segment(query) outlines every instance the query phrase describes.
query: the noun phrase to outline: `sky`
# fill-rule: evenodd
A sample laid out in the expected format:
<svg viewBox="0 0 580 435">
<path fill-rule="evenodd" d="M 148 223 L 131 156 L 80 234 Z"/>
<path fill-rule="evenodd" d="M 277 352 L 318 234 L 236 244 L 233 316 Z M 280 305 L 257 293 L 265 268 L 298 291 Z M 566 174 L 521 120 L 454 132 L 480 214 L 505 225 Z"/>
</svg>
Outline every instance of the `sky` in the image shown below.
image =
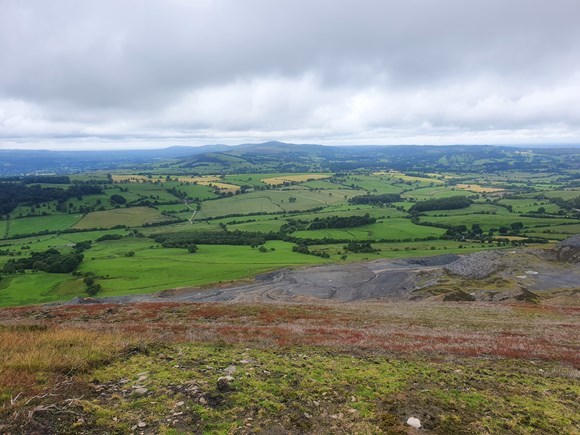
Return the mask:
<svg viewBox="0 0 580 435">
<path fill-rule="evenodd" d="M 298 143 L 345 144 L 580 144 L 580 0 L 97 0 L 0 0 L 0 148 L 87 149 L 155 148 L 176 145 L 231 144 L 277 140 Z"/>
</svg>

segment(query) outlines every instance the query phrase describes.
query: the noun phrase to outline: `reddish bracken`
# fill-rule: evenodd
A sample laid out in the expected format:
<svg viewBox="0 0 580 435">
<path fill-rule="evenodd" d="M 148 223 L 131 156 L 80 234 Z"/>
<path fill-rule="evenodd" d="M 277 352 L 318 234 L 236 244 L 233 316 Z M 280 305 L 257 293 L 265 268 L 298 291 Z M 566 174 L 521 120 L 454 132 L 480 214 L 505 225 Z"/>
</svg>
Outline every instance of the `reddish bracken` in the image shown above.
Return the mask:
<svg viewBox="0 0 580 435">
<path fill-rule="evenodd" d="M 418 353 L 429 355 L 490 356 L 524 359 L 556 360 L 580 367 L 580 354 L 577 343 L 578 320 L 579 308 L 536 305 L 511 305 L 448 303 L 420 303 L 412 302 L 376 303 L 342 305 L 254 304 L 143 303 L 130 305 L 100 304 L 68 306 L 11 308 L 0 310 L 0 324 L 26 324 L 46 326 L 70 326 L 98 331 L 121 333 L 154 340 L 173 341 L 215 341 L 285 346 L 320 346 L 346 350 L 361 349 L 392 353 Z"/>
</svg>

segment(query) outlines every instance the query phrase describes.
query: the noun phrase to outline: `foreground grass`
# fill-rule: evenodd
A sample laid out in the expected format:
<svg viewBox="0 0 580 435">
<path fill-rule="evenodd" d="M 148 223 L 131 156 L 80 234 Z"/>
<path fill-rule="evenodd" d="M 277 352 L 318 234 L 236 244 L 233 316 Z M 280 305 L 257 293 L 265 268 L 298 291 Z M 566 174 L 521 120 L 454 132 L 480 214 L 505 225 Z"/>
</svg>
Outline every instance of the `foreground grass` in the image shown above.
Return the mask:
<svg viewBox="0 0 580 435">
<path fill-rule="evenodd" d="M 411 429 L 404 424 L 411 415 L 419 418 L 427 431 L 444 434 L 467 433 L 577 433 L 580 420 L 578 369 L 577 309 L 545 306 L 402 302 L 346 305 L 186 304 L 171 303 L 50 307 L 25 307 L 0 310 L 0 394 L 0 433 L 126 433 L 139 430 L 154 433 L 379 433 L 408 433 Z M 230 375 L 230 381 L 218 379 Z"/>
<path fill-rule="evenodd" d="M 267 432 L 285 430 L 316 433 L 335 433 L 342 430 L 351 433 L 406 433 L 404 422 L 411 416 L 419 417 L 425 429 L 440 433 L 572 433 L 578 423 L 577 402 L 580 387 L 571 385 L 572 372 L 552 365 L 537 366 L 525 362 L 476 360 L 429 361 L 422 358 L 400 359 L 376 355 L 351 355 L 310 348 L 286 349 L 261 349 L 227 345 L 192 344 L 164 347 L 162 355 L 139 355 L 96 371 L 91 375 L 105 397 L 90 401 L 83 406 L 97 416 L 95 422 L 108 430 L 129 430 L 140 422 L 156 431 L 175 434 L 184 429 L 215 433 Z M 219 378 L 230 374 L 234 380 L 220 388 Z M 147 388 L 145 395 L 135 396 L 137 387 Z"/>
<path fill-rule="evenodd" d="M 21 395 L 29 396 L 41 393 L 46 385 L 51 385 L 72 372 L 81 373 L 101 363 L 112 360 L 128 343 L 128 339 L 111 334 L 101 334 L 79 329 L 68 328 L 64 329 L 56 328 L 48 328 L 40 323 L 30 325 L 0 326 L 0 406 L 4 405 L 9 402 L 16 402 Z"/>
</svg>

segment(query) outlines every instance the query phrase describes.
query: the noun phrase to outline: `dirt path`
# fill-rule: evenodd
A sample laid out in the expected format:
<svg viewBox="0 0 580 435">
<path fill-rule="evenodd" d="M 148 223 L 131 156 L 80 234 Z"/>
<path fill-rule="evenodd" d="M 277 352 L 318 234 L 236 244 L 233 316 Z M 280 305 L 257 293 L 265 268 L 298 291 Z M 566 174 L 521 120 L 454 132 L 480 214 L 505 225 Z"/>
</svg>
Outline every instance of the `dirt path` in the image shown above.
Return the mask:
<svg viewBox="0 0 580 435">
<path fill-rule="evenodd" d="M 184 201 L 184 203 L 189 209 L 193 211 L 192 215 L 189 219 L 188 221 L 192 224 L 193 224 L 193 220 L 197 212 L 197 210 L 191 207 L 187 201 Z"/>
</svg>

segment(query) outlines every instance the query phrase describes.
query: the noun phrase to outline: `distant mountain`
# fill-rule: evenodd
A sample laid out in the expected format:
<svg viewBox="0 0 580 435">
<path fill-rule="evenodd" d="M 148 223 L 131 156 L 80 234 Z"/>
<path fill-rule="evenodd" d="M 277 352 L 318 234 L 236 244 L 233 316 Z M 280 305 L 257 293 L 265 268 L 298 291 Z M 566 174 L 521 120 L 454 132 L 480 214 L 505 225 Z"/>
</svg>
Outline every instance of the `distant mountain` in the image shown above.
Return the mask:
<svg viewBox="0 0 580 435">
<path fill-rule="evenodd" d="M 536 168 L 554 168 L 560 165 L 575 168 L 580 168 L 580 147 L 558 148 L 533 148 L 479 145 L 433 146 L 429 145 L 381 146 L 325 146 L 313 144 L 296 144 L 273 141 L 259 143 L 249 143 L 233 146 L 218 144 L 195 147 L 191 146 L 173 146 L 161 149 L 102 151 L 0 150 L 0 176 L 46 173 L 70 173 L 95 170 L 146 170 L 154 165 L 202 173 L 267 172 L 347 171 L 361 168 L 381 170 L 388 169 L 425 171 L 432 170 L 458 170 L 475 172 L 501 170 L 526 170 L 532 161 Z"/>
</svg>

